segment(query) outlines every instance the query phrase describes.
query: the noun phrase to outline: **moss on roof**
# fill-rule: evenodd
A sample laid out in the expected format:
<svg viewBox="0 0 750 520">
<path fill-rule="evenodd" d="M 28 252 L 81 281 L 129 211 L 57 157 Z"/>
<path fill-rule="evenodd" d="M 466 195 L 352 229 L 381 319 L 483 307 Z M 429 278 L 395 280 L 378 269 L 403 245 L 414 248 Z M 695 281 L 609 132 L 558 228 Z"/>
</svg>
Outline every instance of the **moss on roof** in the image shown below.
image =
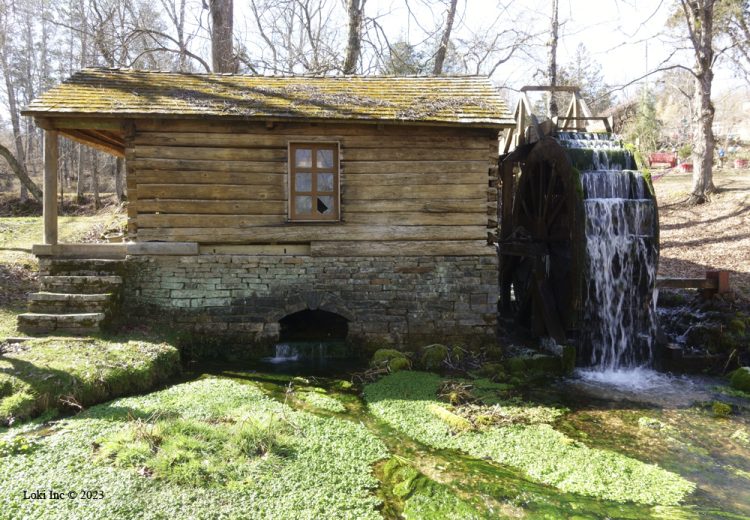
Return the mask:
<svg viewBox="0 0 750 520">
<path fill-rule="evenodd" d="M 113 117 L 228 117 L 252 119 L 331 120 L 437 123 L 493 127 L 511 125 L 513 121 L 505 103 L 487 77 L 468 76 L 414 77 L 368 76 L 313 77 L 305 76 L 278 77 L 223 74 L 201 74 L 92 68 L 80 71 L 36 99 L 23 111 L 24 115 L 45 116 L 99 115 Z"/>
</svg>

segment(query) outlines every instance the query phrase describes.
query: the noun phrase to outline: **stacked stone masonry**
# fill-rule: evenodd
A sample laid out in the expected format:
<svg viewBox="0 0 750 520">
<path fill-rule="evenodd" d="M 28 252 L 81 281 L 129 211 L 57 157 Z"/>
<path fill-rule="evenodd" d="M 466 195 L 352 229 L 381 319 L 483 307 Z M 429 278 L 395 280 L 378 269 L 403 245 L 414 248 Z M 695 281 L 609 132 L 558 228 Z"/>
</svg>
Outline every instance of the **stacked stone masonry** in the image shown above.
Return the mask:
<svg viewBox="0 0 750 520">
<path fill-rule="evenodd" d="M 159 320 L 200 333 L 233 337 L 244 337 L 246 341 L 267 344 L 278 339 L 280 318 L 307 309 L 334 312 L 349 320 L 349 340 L 401 346 L 418 346 L 434 341 L 458 343 L 471 346 L 494 343 L 496 338 L 497 260 L 495 256 L 352 257 L 340 258 L 300 256 L 198 255 L 194 256 L 135 256 L 127 258 L 123 292 L 123 304 L 128 314 Z"/>
</svg>

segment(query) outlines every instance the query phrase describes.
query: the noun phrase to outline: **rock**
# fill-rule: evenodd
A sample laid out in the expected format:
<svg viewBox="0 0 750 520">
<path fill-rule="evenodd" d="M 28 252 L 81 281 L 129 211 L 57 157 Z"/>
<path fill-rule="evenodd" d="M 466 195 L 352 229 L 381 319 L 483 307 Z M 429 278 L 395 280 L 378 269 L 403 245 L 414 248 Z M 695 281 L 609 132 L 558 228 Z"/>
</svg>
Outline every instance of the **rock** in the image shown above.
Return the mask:
<svg viewBox="0 0 750 520">
<path fill-rule="evenodd" d="M 712 412 L 715 418 L 726 418 L 732 413 L 732 409 L 731 405 L 718 401 L 714 401 L 711 406 Z"/>
<path fill-rule="evenodd" d="M 409 360 L 405 357 L 397 357 L 392 359 L 388 362 L 388 366 L 391 372 L 395 372 L 403 370 L 408 370 L 411 368 L 411 364 Z"/>
<path fill-rule="evenodd" d="M 377 349 L 374 354 L 369 364 L 373 367 L 379 367 L 386 366 L 390 364 L 391 360 L 398 358 L 407 358 L 403 352 L 393 349 Z"/>
<path fill-rule="evenodd" d="M 478 371 L 478 374 L 489 379 L 494 380 L 501 380 L 505 379 L 506 375 L 503 365 L 499 363 L 484 363 Z"/>
<path fill-rule="evenodd" d="M 572 375 L 575 369 L 576 359 L 577 355 L 575 346 L 569 345 L 564 345 L 562 352 L 562 367 L 564 375 Z"/>
<path fill-rule="evenodd" d="M 433 344 L 425 347 L 423 349 L 421 360 L 422 367 L 428 370 L 435 370 L 442 367 L 449 354 L 449 350 L 447 346 L 440 344 Z"/>
<path fill-rule="evenodd" d="M 733 372 L 730 379 L 730 386 L 735 389 L 741 391 L 750 393 L 750 367 L 745 366 L 738 369 Z"/>
</svg>

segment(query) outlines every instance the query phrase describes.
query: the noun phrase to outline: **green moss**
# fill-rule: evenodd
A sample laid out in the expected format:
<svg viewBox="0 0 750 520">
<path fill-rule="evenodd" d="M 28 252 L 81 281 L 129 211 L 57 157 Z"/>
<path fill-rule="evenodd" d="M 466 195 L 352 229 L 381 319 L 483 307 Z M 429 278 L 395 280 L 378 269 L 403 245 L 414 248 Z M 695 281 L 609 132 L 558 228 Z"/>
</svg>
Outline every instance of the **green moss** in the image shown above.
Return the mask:
<svg viewBox="0 0 750 520">
<path fill-rule="evenodd" d="M 465 418 L 455 414 L 439 404 L 432 403 L 428 405 L 428 409 L 434 416 L 438 418 L 450 427 L 452 431 L 457 432 L 472 430 L 472 423 Z"/>
<path fill-rule="evenodd" d="M 388 365 L 391 372 L 396 372 L 404 370 L 409 370 L 411 367 L 411 363 L 407 358 L 403 357 L 397 357 L 399 358 L 394 358 L 390 360 Z"/>
<path fill-rule="evenodd" d="M 358 422 L 299 411 L 266 396 L 256 385 L 220 379 L 206 378 L 142 396 L 119 399 L 108 404 L 93 407 L 75 417 L 60 422 L 39 440 L 39 448 L 2 459 L 3 472 L 14 475 L 14 479 L 0 479 L 0 495 L 4 496 L 2 518 L 43 518 L 52 520 L 74 518 L 253 518 L 378 519 L 379 499 L 372 493 L 379 483 L 372 473 L 372 464 L 388 455 L 383 443 Z M 104 491 L 105 500 L 23 501 L 23 490 L 36 489 L 40 481 L 56 489 L 88 489 Z"/>
<path fill-rule="evenodd" d="M 118 342 L 99 339 L 48 338 L 29 340 L 16 352 L 5 354 L 0 360 L 0 384 L 10 395 L 3 398 L 0 408 L 0 423 L 7 423 L 14 419 L 25 419 L 41 413 L 48 409 L 65 408 L 66 402 L 85 407 L 121 395 L 145 391 L 166 380 L 178 372 L 180 368 L 178 351 L 170 345 L 143 341 Z"/>
<path fill-rule="evenodd" d="M 421 359 L 421 364 L 424 369 L 429 370 L 436 370 L 442 367 L 449 355 L 449 350 L 447 346 L 440 344 L 433 344 L 423 348 Z"/>
<path fill-rule="evenodd" d="M 561 490 L 618 501 L 648 504 L 678 504 L 696 487 L 678 475 L 615 452 L 591 448 L 573 440 L 546 424 L 515 425 L 462 432 L 457 433 L 430 411 L 429 406 L 437 402 L 435 395 L 440 385 L 440 378 L 432 374 L 413 372 L 408 374 L 393 374 L 365 388 L 364 395 L 373 413 L 401 432 L 424 444 L 434 448 L 459 450 L 477 458 L 484 458 L 521 469 L 532 479 L 554 486 Z"/>
<path fill-rule="evenodd" d="M 491 518 L 488 514 L 481 512 L 469 502 L 459 497 L 447 486 L 439 483 L 427 477 L 402 459 L 393 457 L 384 467 L 384 481 L 391 486 L 392 494 L 403 501 L 403 517 L 407 519 L 463 519 L 467 520 L 485 518 Z"/>
<path fill-rule="evenodd" d="M 576 360 L 576 348 L 571 345 L 564 345 L 562 348 L 562 360 L 561 360 L 563 372 L 566 375 L 570 375 L 574 372 L 575 368 Z"/>
<path fill-rule="evenodd" d="M 380 367 L 389 366 L 391 361 L 395 359 L 406 358 L 406 356 L 403 352 L 393 349 L 379 349 L 374 352 L 370 362 L 370 366 L 375 367 Z"/>
<path fill-rule="evenodd" d="M 488 347 L 484 350 L 486 358 L 491 361 L 497 361 L 502 360 L 504 353 L 502 347 Z"/>
<path fill-rule="evenodd" d="M 526 362 L 524 358 L 520 357 L 506 358 L 505 365 L 509 373 L 517 376 L 525 373 L 526 369 Z"/>
<path fill-rule="evenodd" d="M 750 393 L 750 367 L 741 367 L 733 372 L 730 378 L 730 383 L 731 387 L 737 390 L 744 392 Z"/>
<path fill-rule="evenodd" d="M 638 424 L 640 428 L 655 430 L 661 430 L 666 428 L 666 425 L 661 421 L 655 418 L 649 417 L 638 417 Z"/>
<path fill-rule="evenodd" d="M 711 404 L 711 408 L 713 415 L 717 418 L 726 418 L 732 413 L 732 409 L 731 405 L 719 401 L 715 401 Z"/>
<path fill-rule="evenodd" d="M 486 378 L 495 380 L 499 381 L 505 379 L 506 375 L 505 370 L 502 364 L 498 363 L 484 363 L 477 372 L 477 374 Z"/>
<path fill-rule="evenodd" d="M 743 429 L 738 429 L 729 437 L 738 443 L 746 446 L 750 446 L 750 433 Z"/>
<path fill-rule="evenodd" d="M 345 412 L 346 408 L 339 400 L 321 393 L 312 391 L 298 393 L 299 398 L 307 403 L 324 410 L 337 413 Z"/>
</svg>

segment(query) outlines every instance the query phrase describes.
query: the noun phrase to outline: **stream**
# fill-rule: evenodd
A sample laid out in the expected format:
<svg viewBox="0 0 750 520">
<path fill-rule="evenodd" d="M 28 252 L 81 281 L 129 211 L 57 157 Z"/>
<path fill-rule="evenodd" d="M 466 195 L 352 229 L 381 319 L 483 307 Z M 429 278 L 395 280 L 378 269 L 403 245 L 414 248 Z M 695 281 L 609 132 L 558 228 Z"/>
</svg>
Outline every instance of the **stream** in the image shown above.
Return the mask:
<svg viewBox="0 0 750 520">
<path fill-rule="evenodd" d="M 632 384 L 632 373 L 627 377 L 628 384 L 613 384 L 610 377 L 597 380 L 580 371 L 574 378 L 551 381 L 548 385 L 525 388 L 520 395 L 525 402 L 566 407 L 568 411 L 553 422 L 554 429 L 589 447 L 615 451 L 678 474 L 697 485 L 695 490 L 681 506 L 652 506 L 604 500 L 560 491 L 554 487 L 534 481 L 516 468 L 471 457 L 455 450 L 433 449 L 396 430 L 372 414 L 361 396 L 361 387 L 341 388 L 341 380 L 349 380 L 350 374 L 343 363 L 315 367 L 312 374 L 299 376 L 300 364 L 291 359 L 291 363 L 265 363 L 246 369 L 221 365 L 201 365 L 186 374 L 186 378 L 219 377 L 259 386 L 272 398 L 310 412 L 361 423 L 382 440 L 392 455 L 407 461 L 427 477 L 445 486 L 475 507 L 480 518 L 750 518 L 750 445 L 732 439 L 739 430 L 750 431 L 750 404 L 747 400 L 722 393 L 721 380 L 705 377 L 674 377 L 646 370 L 636 386 Z M 300 386 L 316 386 L 345 404 L 346 411 L 342 413 L 325 412 L 295 399 L 291 389 Z M 386 518 L 402 518 L 403 502 L 383 479 L 382 462 L 375 465 L 375 472 L 382 483 L 376 494 L 383 500 L 381 514 Z M 735 412 L 728 418 L 714 418 L 710 405 L 715 399 L 731 404 Z"/>
</svg>

